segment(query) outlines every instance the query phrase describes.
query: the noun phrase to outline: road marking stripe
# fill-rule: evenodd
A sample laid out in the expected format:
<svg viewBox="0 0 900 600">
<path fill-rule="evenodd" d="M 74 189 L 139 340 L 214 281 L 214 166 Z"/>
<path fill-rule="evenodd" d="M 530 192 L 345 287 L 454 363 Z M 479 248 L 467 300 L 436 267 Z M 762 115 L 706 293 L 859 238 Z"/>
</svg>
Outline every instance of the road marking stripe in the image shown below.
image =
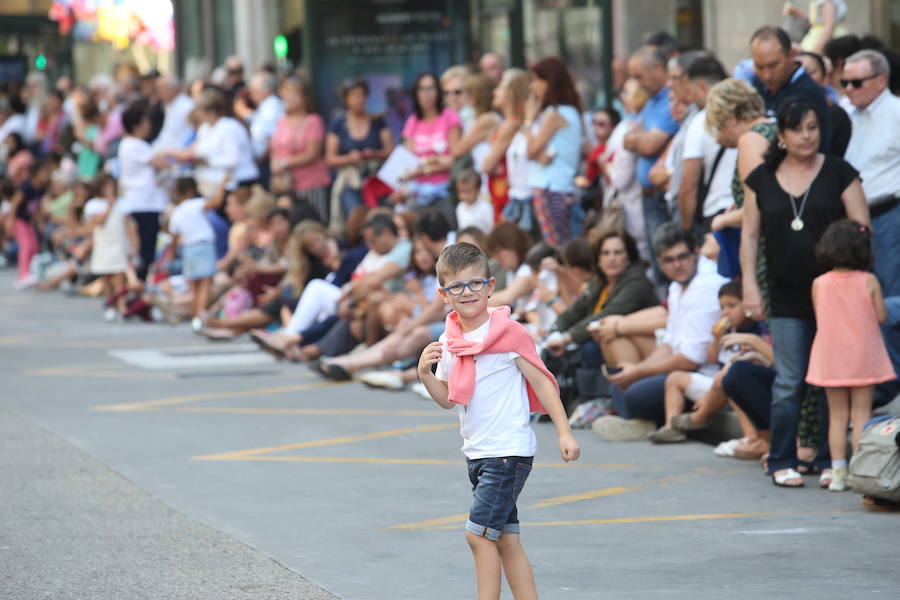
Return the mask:
<svg viewBox="0 0 900 600">
<path fill-rule="evenodd" d="M 105 405 L 90 407 L 94 411 L 140 411 L 151 410 L 162 407 L 209 400 L 280 394 L 321 388 L 345 384 L 346 382 L 319 381 L 312 383 L 244 390 L 239 390 L 202 394 L 170 397 L 157 400 Z"/>
<path fill-rule="evenodd" d="M 354 436 L 344 436 L 333 438 L 268 447 L 257 448 L 212 455 L 194 457 L 195 460 L 245 460 L 247 457 L 299 449 L 351 443 L 368 440 L 381 439 L 412 433 L 428 432 L 457 428 L 457 423 L 422 426 L 380 431 Z"/>
<path fill-rule="evenodd" d="M 311 415 L 361 415 L 384 416 L 418 416 L 447 418 L 447 414 L 443 412 L 419 410 L 389 410 L 367 409 L 326 409 L 304 408 L 228 408 L 206 407 L 180 407 L 173 410 L 182 413 L 222 414 L 249 414 L 272 415 L 290 414 Z"/>
<path fill-rule="evenodd" d="M 587 492 L 556 497 L 543 500 L 531 506 L 530 508 L 543 508 L 592 499 L 608 496 L 632 492 L 640 491 L 640 488 L 611 487 Z"/>
</svg>

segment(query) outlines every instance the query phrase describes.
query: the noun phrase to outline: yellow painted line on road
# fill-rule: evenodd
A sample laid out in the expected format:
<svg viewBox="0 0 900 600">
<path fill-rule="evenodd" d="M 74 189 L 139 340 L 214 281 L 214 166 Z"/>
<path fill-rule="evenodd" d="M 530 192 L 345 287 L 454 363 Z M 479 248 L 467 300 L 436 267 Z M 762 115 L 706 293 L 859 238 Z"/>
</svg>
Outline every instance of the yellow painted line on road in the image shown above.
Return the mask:
<svg viewBox="0 0 900 600">
<path fill-rule="evenodd" d="M 549 498 L 538 502 L 528 507 L 530 509 L 539 509 L 596 498 L 638 491 L 640 488 L 611 487 L 583 493 Z M 463 513 L 445 517 L 390 526 L 380 531 L 393 530 L 423 530 L 455 528 L 461 522 L 466 522 L 469 513 Z"/>
<path fill-rule="evenodd" d="M 390 410 L 368 409 L 326 409 L 304 408 L 243 408 L 191 407 L 180 407 L 173 410 L 182 413 L 220 414 L 283 415 L 287 414 L 308 415 L 357 415 L 380 416 L 416 416 L 448 418 L 446 413 L 436 411 L 414 410 Z"/>
<path fill-rule="evenodd" d="M 597 490 L 545 499 L 531 506 L 530 508 L 543 508 L 603 497 L 632 492 L 640 491 L 640 488 L 612 487 Z"/>
<path fill-rule="evenodd" d="M 95 406 L 90 409 L 96 411 L 148 411 L 170 406 L 210 400 L 280 394 L 328 387 L 345 384 L 347 382 L 318 381 L 320 382 L 244 390 L 237 390 L 193 395 L 177 396 L 155 400 Z"/>
<path fill-rule="evenodd" d="M 195 460 L 245 460 L 250 457 L 292 450 L 326 446 L 353 443 L 362 441 L 387 438 L 412 433 L 430 432 L 455 428 L 459 425 L 457 423 L 422 426 L 380 431 L 354 436 L 344 436 L 333 438 L 268 447 L 257 448 L 212 455 L 194 457 Z"/>
</svg>

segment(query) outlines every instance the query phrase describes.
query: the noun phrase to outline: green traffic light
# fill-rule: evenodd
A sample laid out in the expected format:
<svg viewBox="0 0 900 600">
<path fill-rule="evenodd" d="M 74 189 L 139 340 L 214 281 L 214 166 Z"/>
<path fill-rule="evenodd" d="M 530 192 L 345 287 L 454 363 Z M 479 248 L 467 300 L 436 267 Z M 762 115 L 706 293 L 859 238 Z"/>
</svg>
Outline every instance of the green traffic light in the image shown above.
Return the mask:
<svg viewBox="0 0 900 600">
<path fill-rule="evenodd" d="M 286 37 L 283 35 L 279 35 L 274 38 L 273 44 L 273 48 L 275 56 L 279 58 L 285 58 L 288 53 L 288 43 Z"/>
<path fill-rule="evenodd" d="M 47 57 L 43 54 L 39 54 L 35 60 L 35 66 L 38 70 L 42 70 L 46 69 L 47 65 Z"/>
</svg>

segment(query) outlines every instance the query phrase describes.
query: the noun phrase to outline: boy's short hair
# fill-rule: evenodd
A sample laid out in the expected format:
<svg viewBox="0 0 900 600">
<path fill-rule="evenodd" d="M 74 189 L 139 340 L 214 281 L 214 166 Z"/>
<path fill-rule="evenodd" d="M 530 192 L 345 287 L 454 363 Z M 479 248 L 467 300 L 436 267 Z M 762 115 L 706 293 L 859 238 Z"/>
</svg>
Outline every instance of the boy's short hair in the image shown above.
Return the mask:
<svg viewBox="0 0 900 600">
<path fill-rule="evenodd" d="M 121 116 L 123 127 L 127 133 L 132 134 L 137 127 L 147 115 L 145 106 L 139 102 L 134 102 L 126 107 Z"/>
<path fill-rule="evenodd" d="M 457 238 L 464 237 L 470 237 L 477 241 L 477 246 L 484 247 L 487 235 L 482 229 L 476 226 L 470 226 L 462 229 L 457 232 Z"/>
<path fill-rule="evenodd" d="M 200 197 L 197 184 L 193 177 L 180 177 L 175 180 L 174 188 L 177 196 L 185 199 Z"/>
<path fill-rule="evenodd" d="M 736 278 L 721 286 L 718 293 L 719 298 L 726 295 L 734 297 L 742 300 L 742 283 L 740 278 Z"/>
<path fill-rule="evenodd" d="M 472 266 L 479 266 L 483 271 L 484 277 L 488 279 L 492 277 L 487 255 L 478 247 L 470 243 L 462 242 L 447 246 L 441 253 L 436 264 L 436 269 L 440 286 L 444 286 L 453 274 Z"/>
<path fill-rule="evenodd" d="M 464 184 L 471 184 L 476 188 L 480 188 L 482 180 L 481 175 L 471 168 L 465 168 L 456 175 L 455 181 L 455 185 Z"/>
</svg>

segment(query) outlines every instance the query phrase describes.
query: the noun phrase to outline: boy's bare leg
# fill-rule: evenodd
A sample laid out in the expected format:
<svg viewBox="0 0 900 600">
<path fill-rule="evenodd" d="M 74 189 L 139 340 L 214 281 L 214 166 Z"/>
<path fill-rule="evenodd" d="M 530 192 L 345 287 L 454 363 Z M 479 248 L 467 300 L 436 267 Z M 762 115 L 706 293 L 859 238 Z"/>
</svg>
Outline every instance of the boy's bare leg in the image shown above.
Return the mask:
<svg viewBox="0 0 900 600">
<path fill-rule="evenodd" d="M 668 375 L 665 381 L 664 406 L 665 406 L 665 419 L 666 427 L 672 428 L 672 418 L 684 412 L 686 402 L 685 397 L 685 392 L 690 384 L 691 373 L 686 371 L 674 371 Z"/>
<path fill-rule="evenodd" d="M 498 543 L 467 531 L 466 538 L 474 558 L 476 573 L 477 600 L 498 600 L 500 596 L 501 572 L 501 558 Z"/>
<path fill-rule="evenodd" d="M 691 420 L 694 425 L 704 425 L 727 404 L 728 399 L 720 385 L 715 385 L 706 393 L 696 405 L 695 411 L 691 415 Z"/>
<path fill-rule="evenodd" d="M 123 291 L 126 285 L 125 274 L 116 274 L 111 276 L 110 280 L 111 294 L 118 294 Z M 117 299 L 117 311 L 123 315 L 127 312 L 127 301 L 126 296 L 123 292 Z"/>
<path fill-rule="evenodd" d="M 502 567 L 515 600 L 538 600 L 532 568 L 520 540 L 520 534 L 505 534 L 500 537 L 498 544 Z"/>
</svg>

